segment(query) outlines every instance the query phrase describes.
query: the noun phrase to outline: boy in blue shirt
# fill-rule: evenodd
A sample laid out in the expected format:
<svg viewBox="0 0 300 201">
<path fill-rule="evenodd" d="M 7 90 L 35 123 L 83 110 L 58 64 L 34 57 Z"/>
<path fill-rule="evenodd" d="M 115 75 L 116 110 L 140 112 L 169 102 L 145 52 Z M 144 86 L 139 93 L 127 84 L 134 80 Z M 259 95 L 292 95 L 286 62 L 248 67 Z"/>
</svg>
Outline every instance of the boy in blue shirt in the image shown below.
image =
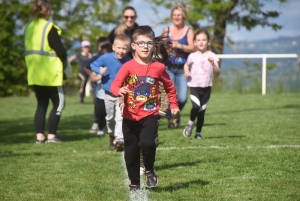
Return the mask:
<svg viewBox="0 0 300 201">
<path fill-rule="evenodd" d="M 124 143 L 122 129 L 122 118 L 119 106 L 119 97 L 114 96 L 110 91 L 110 87 L 112 82 L 116 76 L 122 65 L 131 59 L 127 54 L 130 50 L 130 38 L 124 34 L 120 34 L 115 37 L 114 42 L 112 47 L 113 51 L 112 53 L 108 53 L 103 55 L 96 60 L 90 64 L 91 69 L 98 74 L 102 75 L 101 79 L 102 87 L 105 92 L 105 104 L 106 114 L 107 130 L 112 140 L 113 136 L 115 138 L 113 142 L 116 148 L 116 151 L 122 151 Z M 104 69 L 101 68 L 106 68 L 106 72 Z"/>
</svg>

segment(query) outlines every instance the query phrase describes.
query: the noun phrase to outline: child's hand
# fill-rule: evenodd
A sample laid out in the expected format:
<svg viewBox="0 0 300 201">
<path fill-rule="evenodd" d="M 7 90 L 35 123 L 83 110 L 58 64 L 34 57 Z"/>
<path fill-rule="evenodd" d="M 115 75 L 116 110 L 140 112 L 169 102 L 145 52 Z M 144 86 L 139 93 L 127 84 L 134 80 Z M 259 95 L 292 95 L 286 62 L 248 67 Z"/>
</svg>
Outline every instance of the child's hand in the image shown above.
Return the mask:
<svg viewBox="0 0 300 201">
<path fill-rule="evenodd" d="M 214 67 L 214 60 L 211 56 L 210 58 L 209 56 L 208 60 Z"/>
<path fill-rule="evenodd" d="M 124 87 L 120 88 L 119 93 L 120 96 L 124 96 L 126 94 L 130 91 L 128 87 L 128 85 L 126 86 L 122 86 Z"/>
<path fill-rule="evenodd" d="M 185 72 L 184 73 L 185 78 L 186 77 L 190 77 L 191 75 L 189 71 Z"/>
<path fill-rule="evenodd" d="M 100 70 L 99 74 L 102 75 L 104 75 L 106 73 L 107 67 L 101 67 Z"/>
<path fill-rule="evenodd" d="M 180 111 L 179 108 L 174 108 L 176 109 L 171 109 L 171 112 L 172 116 L 176 116 Z"/>
<path fill-rule="evenodd" d="M 124 105 L 123 103 L 120 107 L 120 111 L 122 118 L 123 116 Z"/>
</svg>

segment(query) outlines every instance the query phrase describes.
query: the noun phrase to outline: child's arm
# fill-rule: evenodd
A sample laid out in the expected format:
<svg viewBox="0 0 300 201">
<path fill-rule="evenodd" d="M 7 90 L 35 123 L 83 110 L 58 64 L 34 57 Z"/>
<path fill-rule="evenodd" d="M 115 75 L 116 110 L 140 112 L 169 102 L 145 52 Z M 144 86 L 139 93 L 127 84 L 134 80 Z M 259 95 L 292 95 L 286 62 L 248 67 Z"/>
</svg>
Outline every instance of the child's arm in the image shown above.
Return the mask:
<svg viewBox="0 0 300 201">
<path fill-rule="evenodd" d="M 124 83 L 127 77 L 129 72 L 128 72 L 126 64 L 124 65 L 123 65 L 117 74 L 111 85 L 111 86 L 110 90 L 113 95 L 118 96 L 123 96 L 129 92 L 129 90 L 127 86 L 124 86 Z"/>
<path fill-rule="evenodd" d="M 91 72 L 90 77 L 91 82 L 97 82 L 102 79 L 102 75 L 99 75 L 94 72 Z"/>
<path fill-rule="evenodd" d="M 220 73 L 220 70 L 218 62 L 216 61 L 211 57 L 208 58 L 208 59 L 211 64 L 212 64 L 213 68 L 213 72 L 217 75 L 221 74 Z"/>
<path fill-rule="evenodd" d="M 90 66 L 91 70 L 98 74 L 100 74 L 100 67 L 106 66 L 104 65 L 104 61 L 103 56 L 100 56 L 99 58 L 92 62 L 91 62 Z"/>
<path fill-rule="evenodd" d="M 189 66 L 188 63 L 185 63 L 184 66 L 184 76 L 186 77 L 190 77 L 191 75 L 189 70 Z"/>
</svg>

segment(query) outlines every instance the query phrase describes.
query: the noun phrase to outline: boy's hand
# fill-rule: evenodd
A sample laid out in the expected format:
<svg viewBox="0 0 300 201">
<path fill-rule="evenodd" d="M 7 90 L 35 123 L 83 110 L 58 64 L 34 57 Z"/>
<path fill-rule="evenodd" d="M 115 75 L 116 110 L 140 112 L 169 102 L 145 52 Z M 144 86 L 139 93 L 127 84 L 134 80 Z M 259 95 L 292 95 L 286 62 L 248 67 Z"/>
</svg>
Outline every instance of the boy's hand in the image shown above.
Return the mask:
<svg viewBox="0 0 300 201">
<path fill-rule="evenodd" d="M 180 112 L 179 108 L 174 108 L 176 109 L 171 109 L 171 113 L 173 117 L 174 116 L 178 114 Z"/>
<path fill-rule="evenodd" d="M 126 86 L 122 86 L 124 87 L 120 88 L 119 93 L 120 96 L 124 96 L 126 94 L 130 91 L 128 87 L 128 85 Z"/>
<path fill-rule="evenodd" d="M 210 58 L 209 56 L 208 60 L 214 67 L 214 60 L 211 56 Z"/>
<path fill-rule="evenodd" d="M 107 67 L 101 67 L 100 70 L 99 74 L 102 75 L 104 75 L 106 73 Z"/>
<path fill-rule="evenodd" d="M 120 111 L 122 118 L 123 116 L 124 105 L 123 103 L 120 107 Z"/>
</svg>

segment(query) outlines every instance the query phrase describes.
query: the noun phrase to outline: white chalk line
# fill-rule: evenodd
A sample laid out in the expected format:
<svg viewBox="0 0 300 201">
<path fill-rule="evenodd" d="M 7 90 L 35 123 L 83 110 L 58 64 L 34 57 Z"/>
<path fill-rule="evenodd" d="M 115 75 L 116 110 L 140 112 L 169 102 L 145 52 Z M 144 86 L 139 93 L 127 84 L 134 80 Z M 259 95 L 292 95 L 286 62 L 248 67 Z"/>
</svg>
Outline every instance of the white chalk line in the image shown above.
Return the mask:
<svg viewBox="0 0 300 201">
<path fill-rule="evenodd" d="M 238 146 L 199 146 L 181 147 L 159 147 L 156 149 L 162 151 L 167 150 L 177 150 L 194 149 L 270 149 L 287 148 L 300 148 L 300 145 L 269 145 L 265 146 L 244 146 L 246 147 Z"/>
<path fill-rule="evenodd" d="M 125 178 L 124 182 L 126 187 L 127 188 L 129 193 L 130 201 L 148 201 L 148 195 L 146 195 L 150 192 L 145 188 L 145 185 L 143 181 L 144 177 L 142 178 L 141 179 L 141 190 L 131 193 L 129 192 L 129 188 L 130 180 L 128 179 L 128 175 L 125 163 L 124 156 L 124 152 L 122 152 L 121 157 L 121 163 L 123 167 L 124 171 Z"/>
</svg>

